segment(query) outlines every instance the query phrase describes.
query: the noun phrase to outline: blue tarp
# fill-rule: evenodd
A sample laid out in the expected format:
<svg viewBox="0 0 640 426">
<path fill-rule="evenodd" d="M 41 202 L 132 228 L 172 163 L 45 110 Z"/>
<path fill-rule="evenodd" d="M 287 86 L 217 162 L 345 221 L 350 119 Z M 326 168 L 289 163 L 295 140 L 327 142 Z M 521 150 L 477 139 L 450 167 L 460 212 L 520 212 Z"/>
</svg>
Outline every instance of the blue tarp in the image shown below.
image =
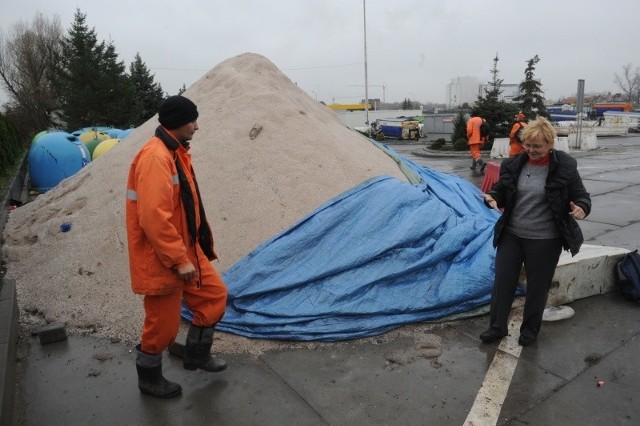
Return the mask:
<svg viewBox="0 0 640 426">
<path fill-rule="evenodd" d="M 417 183 L 410 184 L 388 176 L 374 178 L 332 199 L 289 229 L 262 244 L 222 275 L 230 290 L 225 318 L 215 327 L 222 331 L 253 338 L 335 341 L 377 335 L 405 324 L 434 320 L 470 311 L 489 303 L 494 271 L 494 250 L 491 243 L 493 228 L 498 214 L 484 206 L 477 188 L 463 179 L 418 166 L 382 146 Z M 185 308 L 182 315 L 190 321 L 191 313 Z"/>
</svg>

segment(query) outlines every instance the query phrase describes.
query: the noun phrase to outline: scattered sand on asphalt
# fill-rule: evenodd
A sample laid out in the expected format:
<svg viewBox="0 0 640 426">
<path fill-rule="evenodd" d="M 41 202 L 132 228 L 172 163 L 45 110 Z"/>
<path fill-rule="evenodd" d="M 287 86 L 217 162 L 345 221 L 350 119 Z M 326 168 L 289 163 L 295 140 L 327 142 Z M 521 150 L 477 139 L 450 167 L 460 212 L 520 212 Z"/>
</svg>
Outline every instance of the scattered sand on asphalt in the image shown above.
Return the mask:
<svg viewBox="0 0 640 426">
<path fill-rule="evenodd" d="M 213 228 L 220 261 L 213 264 L 222 273 L 264 241 L 291 226 L 326 201 L 372 177 L 388 174 L 407 181 L 394 161 L 362 136 L 347 129 L 334 113 L 308 96 L 263 56 L 247 53 L 222 62 L 211 70 L 184 93 L 198 105 L 200 129 L 192 142 L 194 164 L 208 216 Z M 3 254 L 8 267 L 7 278 L 16 280 L 22 322 L 29 327 L 56 321 L 66 323 L 69 333 L 87 333 L 129 343 L 137 342 L 143 318 L 142 299 L 130 291 L 124 212 L 126 179 L 131 159 L 149 138 L 158 124 L 155 116 L 138 128 L 110 151 L 53 189 L 11 212 L 4 234 Z M 244 351 L 261 350 L 274 344 L 218 333 L 217 351 Z M 60 224 L 71 222 L 71 231 L 61 233 Z"/>
</svg>

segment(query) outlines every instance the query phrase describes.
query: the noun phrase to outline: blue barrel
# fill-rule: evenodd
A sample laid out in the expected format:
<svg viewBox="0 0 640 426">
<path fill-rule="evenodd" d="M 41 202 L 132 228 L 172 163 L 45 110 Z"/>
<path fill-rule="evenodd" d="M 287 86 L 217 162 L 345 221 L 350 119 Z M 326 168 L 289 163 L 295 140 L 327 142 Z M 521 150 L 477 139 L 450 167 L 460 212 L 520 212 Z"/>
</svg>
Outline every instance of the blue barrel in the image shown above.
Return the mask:
<svg viewBox="0 0 640 426">
<path fill-rule="evenodd" d="M 129 129 L 122 130 L 118 138 L 121 139 L 121 140 L 126 138 L 134 129 L 132 128 L 127 128 Z"/>
<path fill-rule="evenodd" d="M 34 190 L 40 193 L 44 193 L 57 185 L 63 180 L 73 175 L 90 162 L 90 155 L 88 150 L 79 138 L 69 133 L 63 132 L 53 132 L 45 134 L 33 141 L 29 151 L 29 170 L 31 185 Z"/>
<path fill-rule="evenodd" d="M 111 138 L 119 138 L 119 137 L 122 132 L 122 130 L 114 128 L 110 129 L 106 132 L 110 139 Z"/>
</svg>

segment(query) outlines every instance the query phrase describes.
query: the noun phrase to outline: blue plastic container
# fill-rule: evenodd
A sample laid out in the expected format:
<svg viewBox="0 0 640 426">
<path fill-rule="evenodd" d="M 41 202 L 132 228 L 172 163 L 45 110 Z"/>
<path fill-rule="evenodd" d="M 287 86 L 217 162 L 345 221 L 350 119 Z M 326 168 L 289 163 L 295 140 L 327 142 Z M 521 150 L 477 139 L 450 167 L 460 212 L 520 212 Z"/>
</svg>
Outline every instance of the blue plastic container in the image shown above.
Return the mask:
<svg viewBox="0 0 640 426">
<path fill-rule="evenodd" d="M 122 130 L 118 138 L 122 140 L 126 138 L 129 134 L 133 132 L 134 128 L 127 128 L 129 129 Z"/>
<path fill-rule="evenodd" d="M 44 193 L 57 185 L 63 180 L 73 175 L 90 162 L 90 155 L 88 150 L 79 138 L 66 132 L 54 132 L 45 134 L 33 141 L 29 151 L 29 170 L 31 185 L 34 190 L 40 193 Z"/>
</svg>

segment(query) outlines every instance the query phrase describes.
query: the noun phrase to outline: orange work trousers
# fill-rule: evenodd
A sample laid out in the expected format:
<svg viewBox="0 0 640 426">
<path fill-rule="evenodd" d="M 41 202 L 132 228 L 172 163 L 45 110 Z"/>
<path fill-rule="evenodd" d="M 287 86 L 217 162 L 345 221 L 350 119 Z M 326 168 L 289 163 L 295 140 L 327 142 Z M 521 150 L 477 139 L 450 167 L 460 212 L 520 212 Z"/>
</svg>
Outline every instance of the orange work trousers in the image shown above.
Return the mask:
<svg viewBox="0 0 640 426">
<path fill-rule="evenodd" d="M 473 160 L 477 160 L 481 158 L 481 154 L 480 150 L 483 145 L 483 143 L 470 143 L 469 146 L 470 152 L 473 159 Z"/>
<path fill-rule="evenodd" d="M 179 329 L 180 316 L 183 297 L 187 307 L 193 312 L 192 324 L 199 327 L 211 327 L 221 320 L 225 312 L 227 296 L 227 290 L 226 286 L 214 268 L 203 268 L 201 280 L 202 284 L 199 289 L 194 281 L 186 283 L 181 290 L 164 295 L 145 295 L 144 300 L 145 317 L 141 341 L 141 351 L 150 354 L 160 354 L 174 342 Z"/>
</svg>

